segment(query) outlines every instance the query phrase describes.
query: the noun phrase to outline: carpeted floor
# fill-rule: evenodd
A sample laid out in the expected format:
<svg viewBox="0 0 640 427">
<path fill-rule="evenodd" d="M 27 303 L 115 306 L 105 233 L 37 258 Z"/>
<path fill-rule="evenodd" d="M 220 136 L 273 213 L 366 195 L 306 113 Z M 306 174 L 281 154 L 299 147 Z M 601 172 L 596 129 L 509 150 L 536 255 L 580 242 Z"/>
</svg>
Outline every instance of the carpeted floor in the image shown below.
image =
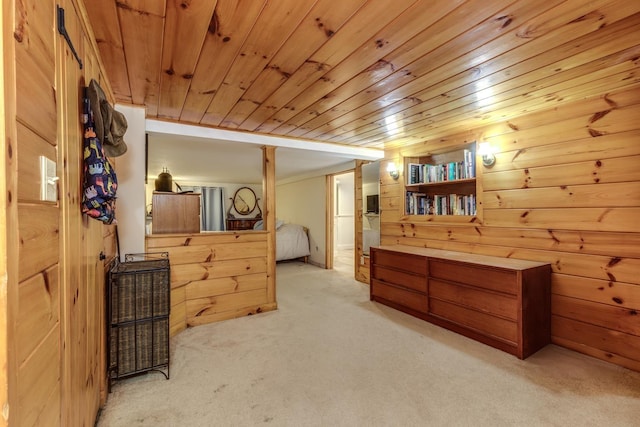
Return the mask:
<svg viewBox="0 0 640 427">
<path fill-rule="evenodd" d="M 188 329 L 171 340 L 171 378 L 167 380 L 157 372 L 116 382 L 98 421 L 99 427 L 166 426 L 250 426 L 266 424 L 280 426 L 637 426 L 640 422 L 640 374 L 552 345 L 548 346 L 525 361 L 368 300 L 368 286 L 352 280 L 350 275 L 295 262 L 278 265 L 277 274 L 279 311 Z"/>
<path fill-rule="evenodd" d="M 335 271 L 344 273 L 349 274 L 352 278 L 355 274 L 354 265 L 354 249 L 343 249 L 334 251 L 334 263 L 333 268 Z"/>
</svg>

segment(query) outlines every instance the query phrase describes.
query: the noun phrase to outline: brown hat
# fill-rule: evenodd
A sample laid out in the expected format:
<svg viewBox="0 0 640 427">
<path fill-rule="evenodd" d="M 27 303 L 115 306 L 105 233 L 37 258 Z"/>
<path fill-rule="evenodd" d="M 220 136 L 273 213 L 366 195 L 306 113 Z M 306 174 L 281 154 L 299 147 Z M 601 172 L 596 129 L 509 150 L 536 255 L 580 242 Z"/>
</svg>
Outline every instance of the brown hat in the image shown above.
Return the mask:
<svg viewBox="0 0 640 427">
<path fill-rule="evenodd" d="M 102 89 L 96 80 L 92 79 L 87 89 L 87 94 L 94 117 L 96 135 L 102 144 L 106 155 L 109 157 L 116 157 L 122 155 L 128 150 L 123 138 L 127 128 L 127 122 L 125 117 L 122 113 L 115 111 L 107 99 Z"/>
</svg>

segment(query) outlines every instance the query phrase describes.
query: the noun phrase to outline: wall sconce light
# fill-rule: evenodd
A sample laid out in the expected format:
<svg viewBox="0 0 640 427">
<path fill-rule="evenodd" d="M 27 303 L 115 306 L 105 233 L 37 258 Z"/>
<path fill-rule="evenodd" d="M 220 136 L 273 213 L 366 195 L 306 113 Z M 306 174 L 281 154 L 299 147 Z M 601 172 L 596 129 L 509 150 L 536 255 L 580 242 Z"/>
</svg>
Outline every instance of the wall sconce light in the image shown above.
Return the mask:
<svg viewBox="0 0 640 427">
<path fill-rule="evenodd" d="M 488 142 L 480 142 L 479 145 L 478 153 L 482 158 L 482 162 L 485 167 L 492 167 L 495 163 L 495 156 L 491 147 Z"/>
<path fill-rule="evenodd" d="M 389 175 L 395 180 L 397 180 L 399 177 L 399 172 L 394 162 L 390 162 L 387 166 L 387 172 L 389 172 Z"/>
</svg>

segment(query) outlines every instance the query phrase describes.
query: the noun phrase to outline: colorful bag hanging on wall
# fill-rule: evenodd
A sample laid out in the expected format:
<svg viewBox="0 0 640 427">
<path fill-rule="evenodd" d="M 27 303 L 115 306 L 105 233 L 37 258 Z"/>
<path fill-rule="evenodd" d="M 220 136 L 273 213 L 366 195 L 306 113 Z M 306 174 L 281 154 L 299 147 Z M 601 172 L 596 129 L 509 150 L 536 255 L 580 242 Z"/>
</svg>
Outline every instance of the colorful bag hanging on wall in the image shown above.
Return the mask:
<svg viewBox="0 0 640 427">
<path fill-rule="evenodd" d="M 115 218 L 115 207 L 117 184 L 117 178 L 114 170 L 106 155 L 100 138 L 96 135 L 94 115 L 90 99 L 92 97 L 90 92 L 97 89 L 102 92 L 96 82 L 92 79 L 90 87 L 85 89 L 85 94 L 83 102 L 84 147 L 84 178 L 82 208 L 82 212 L 106 224 L 111 224 Z"/>
</svg>

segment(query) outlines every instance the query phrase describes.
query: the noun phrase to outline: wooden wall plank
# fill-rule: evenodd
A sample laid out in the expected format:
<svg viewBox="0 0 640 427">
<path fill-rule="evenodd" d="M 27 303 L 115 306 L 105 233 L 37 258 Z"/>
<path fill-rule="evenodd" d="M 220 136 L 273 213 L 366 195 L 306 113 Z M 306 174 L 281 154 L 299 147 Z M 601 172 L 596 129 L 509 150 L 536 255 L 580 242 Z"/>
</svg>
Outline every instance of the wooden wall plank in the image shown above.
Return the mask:
<svg viewBox="0 0 640 427">
<path fill-rule="evenodd" d="M 524 169 L 516 169 L 483 174 L 483 186 L 485 191 L 520 188 L 538 188 L 561 184 L 566 185 L 621 183 L 629 182 L 633 185 L 640 180 L 640 155 L 632 155 L 632 156 L 607 159 L 601 159 L 541 167 L 531 167 Z"/>
<path fill-rule="evenodd" d="M 608 329 L 618 331 L 636 336 L 640 336 L 640 317 L 638 314 L 638 309 L 629 309 L 621 307 L 616 307 L 609 305 L 553 294 L 552 297 L 552 314 L 583 321 L 588 319 L 588 323 Z"/>
<path fill-rule="evenodd" d="M 36 425 L 36 421 L 41 418 L 41 414 L 50 406 L 49 400 L 51 396 L 60 404 L 60 369 L 58 363 L 51 363 L 51 361 L 57 361 L 61 358 L 59 341 L 60 331 L 57 325 L 48 332 L 48 334 L 31 356 L 20 367 L 18 373 L 18 383 L 17 398 L 20 403 L 19 412 L 21 425 Z M 53 418 L 47 421 L 53 426 L 62 425 L 59 411 Z"/>
<path fill-rule="evenodd" d="M 597 207 L 632 207 L 640 205 L 640 181 L 630 181 L 621 183 L 578 185 L 572 185 L 560 184 L 563 177 L 558 177 L 559 185 L 540 188 L 533 188 L 487 191 L 483 194 L 483 209 L 504 209 L 525 208 L 529 209 L 544 208 L 574 208 Z"/>
<path fill-rule="evenodd" d="M 194 281 L 185 286 L 185 299 L 189 300 L 214 296 L 243 292 L 265 288 L 266 278 L 266 274 L 262 273 L 240 276 L 233 276 L 213 279 L 200 281 Z"/>
<path fill-rule="evenodd" d="M 55 74 L 55 68 L 53 42 L 53 2 L 40 2 L 29 0 L 21 3 L 16 9 L 15 26 L 16 68 L 21 71 L 16 74 L 16 91 L 21 95 L 16 98 L 16 113 L 19 120 L 52 144 L 56 142 L 56 104 L 54 84 Z M 34 103 L 38 105 L 37 109 L 33 107 Z"/>
<path fill-rule="evenodd" d="M 604 255 L 614 257 L 625 257 L 640 258 L 640 235 L 631 233 L 617 232 L 603 232 L 549 229 L 534 229 L 512 228 L 486 227 L 449 224 L 445 227 L 430 223 L 384 223 L 381 228 L 381 233 L 390 238 L 413 238 L 417 239 L 450 241 L 484 245 L 528 248 L 597 255 Z"/>
<path fill-rule="evenodd" d="M 242 243 L 238 242 L 230 245 L 220 245 L 210 246 L 200 245 L 196 246 L 192 245 L 179 247 L 167 248 L 169 254 L 169 258 L 172 265 L 200 263 L 212 262 L 226 260 L 251 258 L 264 256 L 267 249 L 267 241 L 253 242 Z"/>
<path fill-rule="evenodd" d="M 266 289 L 258 289 L 249 291 L 189 300 L 186 301 L 187 315 L 187 323 L 190 324 L 191 319 L 205 315 L 218 314 L 237 309 L 239 307 L 248 307 L 267 303 L 267 296 Z"/>
<path fill-rule="evenodd" d="M 246 259 L 221 261 L 214 262 L 191 264 L 172 266 L 171 271 L 171 277 L 172 287 L 178 286 L 192 281 L 205 280 L 212 278 L 224 277 L 247 274 L 260 273 L 266 272 L 266 262 L 265 258 L 250 258 Z"/>
<path fill-rule="evenodd" d="M 171 289 L 171 307 L 169 323 L 170 323 L 170 336 L 172 337 L 187 328 L 186 317 L 186 287 L 184 286 Z"/>
<path fill-rule="evenodd" d="M 44 74 L 37 69 L 30 56 L 18 50 L 17 61 L 16 66 L 20 69 L 29 71 L 18 73 L 17 84 L 17 89 L 21 96 L 17 98 L 17 116 L 19 120 L 43 138 L 53 144 L 56 139 L 56 113 L 55 92 L 51 82 L 47 78 Z M 38 109 L 31 108 L 34 102 L 40 105 Z"/>
<path fill-rule="evenodd" d="M 484 224 L 488 226 L 511 227 L 526 227 L 550 229 L 566 229 L 623 232 L 640 232 L 640 224 L 636 221 L 640 214 L 640 207 L 629 207 L 625 208 L 605 208 L 537 209 L 533 210 L 525 209 L 484 209 Z"/>
<path fill-rule="evenodd" d="M 619 355 L 596 347 L 592 347 L 563 337 L 552 337 L 552 343 L 553 343 L 578 352 L 613 363 L 631 370 L 640 371 L 640 364 L 636 360 Z"/>
<path fill-rule="evenodd" d="M 200 246 L 221 245 L 233 243 L 263 242 L 267 239 L 265 231 L 236 231 L 235 232 L 215 233 L 207 233 L 183 235 L 149 235 L 146 239 L 146 248 L 150 251 L 160 251 L 167 250 L 164 248 L 169 248 L 181 246 Z"/>
<path fill-rule="evenodd" d="M 640 354 L 640 337 L 571 319 L 556 315 L 552 315 L 552 336 L 564 340 L 572 341 L 576 342 L 576 338 L 579 338 L 579 343 L 595 349 L 598 349 L 612 355 L 618 355 L 625 358 L 637 361 L 637 355 Z"/>
<path fill-rule="evenodd" d="M 54 328 L 59 328 L 59 311 L 60 307 L 59 298 L 59 267 L 55 265 L 39 274 L 35 275 L 21 283 L 18 288 L 19 296 L 19 305 L 17 323 L 17 340 L 16 344 L 18 363 L 22 365 L 35 349 Z"/>
<path fill-rule="evenodd" d="M 640 137 L 640 131 L 635 130 L 596 137 L 587 137 L 572 141 L 571 143 L 563 142 L 542 146 L 524 147 L 514 151 L 499 151 L 496 155 L 496 164 L 487 175 L 501 171 L 567 164 L 584 161 L 599 161 L 603 162 L 607 159 L 637 155 L 640 151 L 640 147 L 628 143 L 629 140 Z M 548 139 L 549 135 L 541 135 L 541 139 Z M 524 139 L 518 138 L 516 142 L 520 143 Z M 557 129 L 562 128 L 562 124 L 558 124 Z M 575 131 L 571 132 L 575 136 Z"/>
<path fill-rule="evenodd" d="M 545 111 L 533 113 L 476 130 L 480 140 L 486 140 L 492 143 L 505 144 L 504 147 L 499 145 L 498 152 L 515 150 L 577 140 L 590 136 L 586 127 L 592 119 L 600 116 L 603 112 L 615 109 L 624 109 L 636 106 L 639 102 L 640 88 L 636 87 L 630 89 L 612 91 L 604 95 L 590 98 L 583 101 L 570 104 Z"/>
<path fill-rule="evenodd" d="M 20 238 L 19 267 L 19 280 L 22 281 L 49 268 L 58 262 L 59 254 L 59 231 L 58 218 L 59 212 L 56 205 L 27 205 L 21 204 L 18 209 L 20 218 L 19 229 Z"/>
<path fill-rule="evenodd" d="M 50 394 L 42 409 L 37 415 L 34 421 L 33 425 L 49 425 L 54 426 L 62 425 L 60 422 L 60 412 L 61 392 L 59 385 Z"/>
<path fill-rule="evenodd" d="M 54 14 L 54 3 L 49 1 L 27 0 L 23 0 L 15 3 L 15 27 L 14 38 L 17 42 L 17 48 L 16 53 L 21 52 L 28 55 L 38 70 L 42 72 L 47 81 L 53 81 L 55 72 L 54 27 L 51 25 Z"/>
<path fill-rule="evenodd" d="M 554 273 L 552 276 L 552 292 L 555 294 L 603 304 L 607 304 L 629 309 L 638 309 L 640 306 L 640 291 L 637 284 L 633 284 L 588 278 L 565 274 Z"/>
<path fill-rule="evenodd" d="M 241 317 L 253 315 L 277 309 L 276 303 L 267 303 L 248 307 L 216 313 L 210 314 L 209 313 L 188 319 L 188 325 L 189 327 L 202 325 L 215 322 Z"/>
</svg>

